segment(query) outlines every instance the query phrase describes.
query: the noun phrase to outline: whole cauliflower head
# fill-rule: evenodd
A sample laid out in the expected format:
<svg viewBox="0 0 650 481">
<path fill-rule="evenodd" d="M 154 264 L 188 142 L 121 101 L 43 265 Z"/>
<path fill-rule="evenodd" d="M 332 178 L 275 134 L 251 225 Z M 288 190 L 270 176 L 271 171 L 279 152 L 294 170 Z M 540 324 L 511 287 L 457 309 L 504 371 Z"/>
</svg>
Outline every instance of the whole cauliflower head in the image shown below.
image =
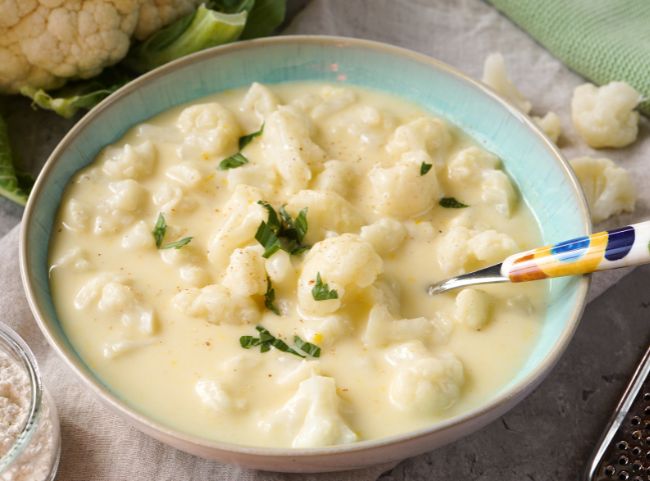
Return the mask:
<svg viewBox="0 0 650 481">
<path fill-rule="evenodd" d="M 639 113 L 634 110 L 641 99 L 641 95 L 632 87 L 624 82 L 612 82 L 600 88 L 588 83 L 578 86 L 574 91 L 571 105 L 573 122 L 578 132 L 588 145 L 595 148 L 614 147 L 623 147 L 630 144 L 636 139 L 638 131 Z"/>
<path fill-rule="evenodd" d="M 61 86 L 69 79 L 93 77 L 101 72 L 103 68 L 116 63 L 126 55 L 134 32 L 139 38 L 143 38 L 189 11 L 201 2 L 194 0 L 6 0 L 0 3 L 0 93 L 18 93 L 22 87 L 52 89 Z"/>
</svg>

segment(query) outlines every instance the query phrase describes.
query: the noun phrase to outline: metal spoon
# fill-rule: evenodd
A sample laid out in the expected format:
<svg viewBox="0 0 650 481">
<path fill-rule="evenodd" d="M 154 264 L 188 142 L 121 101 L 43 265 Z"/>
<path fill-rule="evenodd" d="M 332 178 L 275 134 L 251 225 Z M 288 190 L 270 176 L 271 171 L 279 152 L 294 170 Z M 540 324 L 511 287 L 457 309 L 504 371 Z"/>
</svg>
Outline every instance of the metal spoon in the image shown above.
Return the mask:
<svg viewBox="0 0 650 481">
<path fill-rule="evenodd" d="M 430 296 L 450 290 L 477 284 L 508 282 L 522 282 L 554 277 L 585 274 L 597 271 L 650 263 L 650 220 L 641 223 L 577 238 L 551 245 L 511 255 L 502 262 L 476 271 L 454 277 L 428 287 L 427 291 Z"/>
</svg>

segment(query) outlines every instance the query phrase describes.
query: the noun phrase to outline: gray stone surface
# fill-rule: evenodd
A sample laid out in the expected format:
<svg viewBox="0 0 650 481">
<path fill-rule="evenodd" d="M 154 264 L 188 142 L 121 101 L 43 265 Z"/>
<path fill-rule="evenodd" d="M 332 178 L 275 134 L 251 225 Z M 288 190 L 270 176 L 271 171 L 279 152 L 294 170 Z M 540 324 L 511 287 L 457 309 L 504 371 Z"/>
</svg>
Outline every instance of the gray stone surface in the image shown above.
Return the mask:
<svg viewBox="0 0 650 481">
<path fill-rule="evenodd" d="M 564 481 L 580 479 L 595 443 L 601 434 L 636 365 L 650 343 L 650 265 L 637 269 L 600 297 L 588 305 L 579 328 L 566 353 L 550 375 L 533 394 L 498 421 L 462 440 L 427 454 L 406 461 L 381 477 L 379 481 L 425 481 L 462 480 L 485 481 Z"/>
</svg>

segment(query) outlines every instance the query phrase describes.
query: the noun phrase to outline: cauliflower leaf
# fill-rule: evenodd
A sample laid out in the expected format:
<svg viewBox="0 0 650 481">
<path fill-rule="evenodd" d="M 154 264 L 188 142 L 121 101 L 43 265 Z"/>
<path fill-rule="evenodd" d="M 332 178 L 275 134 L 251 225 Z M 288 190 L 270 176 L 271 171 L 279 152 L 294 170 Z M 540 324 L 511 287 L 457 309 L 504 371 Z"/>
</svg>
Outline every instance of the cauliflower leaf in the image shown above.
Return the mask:
<svg viewBox="0 0 650 481">
<path fill-rule="evenodd" d="M 14 167 L 13 156 L 8 134 L 7 126 L 2 116 L 0 116 L 0 195 L 4 196 L 9 199 L 21 205 L 25 205 L 33 181 L 30 176 L 19 171 Z"/>
</svg>

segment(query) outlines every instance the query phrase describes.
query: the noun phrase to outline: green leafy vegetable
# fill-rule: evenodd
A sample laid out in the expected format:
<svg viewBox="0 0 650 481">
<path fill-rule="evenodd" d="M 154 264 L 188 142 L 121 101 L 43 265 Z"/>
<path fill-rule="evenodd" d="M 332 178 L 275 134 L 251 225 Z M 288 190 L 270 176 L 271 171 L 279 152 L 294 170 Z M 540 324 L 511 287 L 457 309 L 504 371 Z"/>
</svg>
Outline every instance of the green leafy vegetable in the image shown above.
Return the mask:
<svg viewBox="0 0 650 481">
<path fill-rule="evenodd" d="M 28 175 L 18 172 L 13 165 L 14 158 L 8 135 L 7 125 L 1 115 L 0 117 L 0 194 L 21 205 L 25 205 L 33 181 Z"/>
<path fill-rule="evenodd" d="M 240 151 L 244 149 L 244 147 L 248 145 L 253 139 L 263 134 L 264 128 L 264 123 L 263 123 L 259 130 L 246 135 L 240 137 L 238 143 L 239 149 Z"/>
<path fill-rule="evenodd" d="M 262 257 L 268 258 L 280 249 L 284 250 L 293 255 L 297 255 L 310 248 L 304 244 L 303 241 L 308 229 L 307 212 L 307 207 L 301 210 L 295 220 L 291 218 L 290 214 L 281 206 L 279 217 L 274 208 L 268 203 L 264 201 L 259 201 L 258 204 L 264 206 L 268 212 L 268 218 L 266 222 L 261 223 L 255 235 L 255 239 L 266 249 Z"/>
<path fill-rule="evenodd" d="M 464 208 L 469 207 L 469 206 L 460 202 L 454 198 L 452 197 L 444 197 L 439 201 L 439 205 L 442 207 L 447 208 Z"/>
<path fill-rule="evenodd" d="M 249 39 L 271 35 L 284 21 L 286 13 L 286 0 L 255 0 L 254 4 L 249 13 L 245 28 L 241 35 L 240 39 Z"/>
<path fill-rule="evenodd" d="M 272 285 L 271 278 L 267 274 L 267 289 L 264 295 L 264 303 L 266 308 L 273 312 L 277 315 L 281 315 L 281 314 L 277 306 L 274 305 L 275 299 L 275 290 Z"/>
<path fill-rule="evenodd" d="M 429 164 L 423 161 L 420 167 L 420 175 L 423 176 L 429 172 L 432 167 L 433 164 Z"/>
<path fill-rule="evenodd" d="M 239 38 L 244 29 L 248 15 L 246 11 L 235 13 L 223 13 L 213 10 L 203 4 L 198 7 L 196 11 L 183 17 L 155 33 L 143 42 L 131 49 L 124 62 L 129 68 L 138 73 L 143 73 L 180 57 L 211 47 L 235 41 Z"/>
<path fill-rule="evenodd" d="M 316 358 L 320 357 L 321 349 L 319 346 L 303 340 L 297 335 L 294 338 L 294 343 L 297 347 L 299 349 L 309 355 Z"/>
<path fill-rule="evenodd" d="M 338 294 L 336 290 L 332 289 L 330 291 L 328 284 L 323 282 L 321 278 L 320 272 L 317 272 L 316 282 L 312 290 L 312 295 L 315 301 L 320 301 L 334 299 L 338 299 Z"/>
<path fill-rule="evenodd" d="M 306 356 L 300 353 L 289 346 L 282 340 L 272 335 L 267 329 L 259 325 L 255 328 L 259 333 L 259 338 L 252 336 L 241 336 L 239 340 L 241 347 L 248 349 L 260 345 L 260 352 L 267 352 L 272 347 L 280 351 L 292 354 L 305 359 Z"/>
<path fill-rule="evenodd" d="M 238 152 L 238 153 L 232 155 L 222 160 L 219 164 L 219 170 L 226 170 L 236 168 L 244 165 L 249 162 L 245 156 Z"/>
<path fill-rule="evenodd" d="M 190 243 L 193 237 L 186 237 L 181 239 L 164 245 L 162 244 L 167 230 L 167 226 L 166 221 L 163 214 L 159 213 L 158 217 L 154 226 L 152 233 L 154 237 L 156 246 L 159 249 L 179 249 Z"/>
</svg>

